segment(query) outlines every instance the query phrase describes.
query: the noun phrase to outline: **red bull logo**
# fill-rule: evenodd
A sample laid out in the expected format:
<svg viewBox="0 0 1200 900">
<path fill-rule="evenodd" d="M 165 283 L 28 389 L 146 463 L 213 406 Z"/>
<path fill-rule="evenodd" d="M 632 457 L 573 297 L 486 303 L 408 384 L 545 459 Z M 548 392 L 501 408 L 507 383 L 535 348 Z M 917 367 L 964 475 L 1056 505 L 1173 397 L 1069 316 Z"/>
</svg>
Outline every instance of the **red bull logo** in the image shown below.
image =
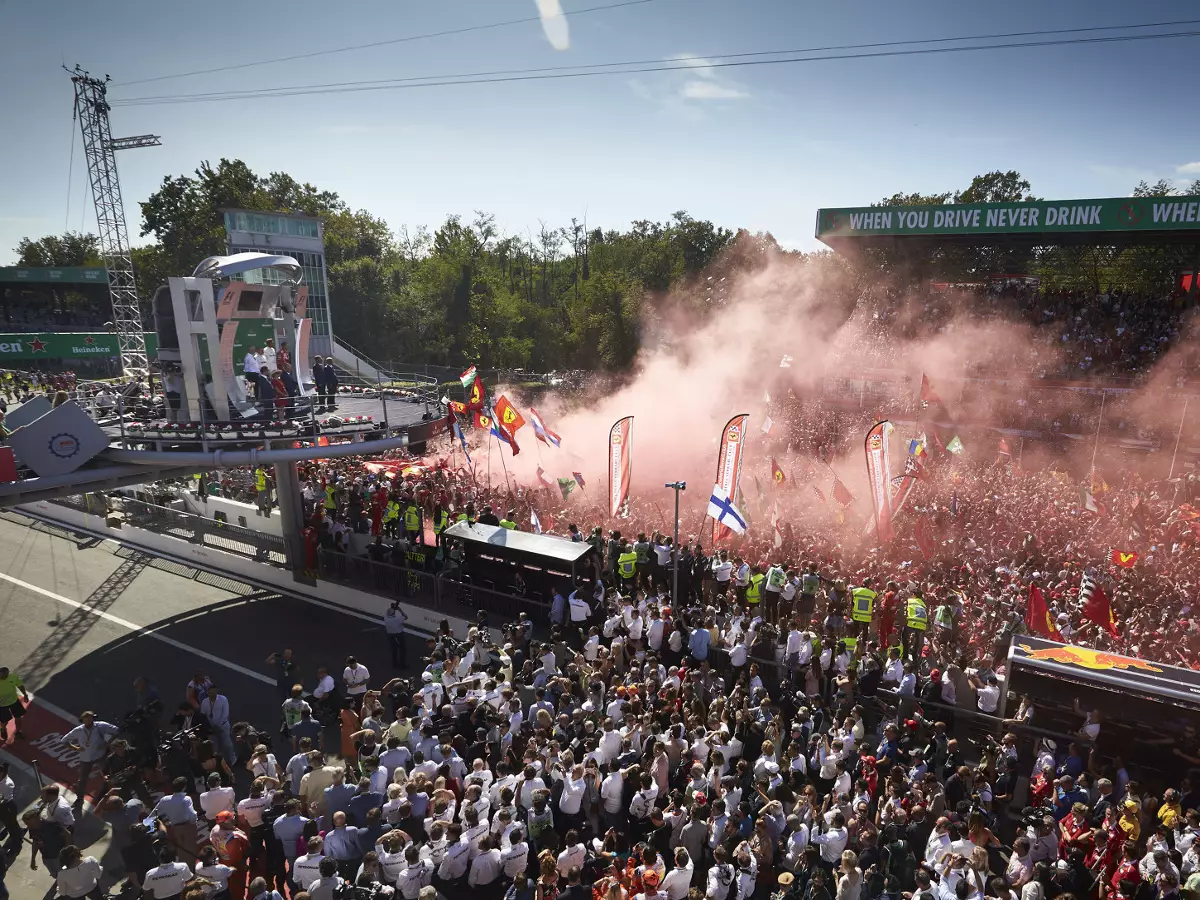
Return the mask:
<svg viewBox="0 0 1200 900">
<path fill-rule="evenodd" d="M 1129 670 L 1134 669 L 1145 672 L 1162 673 L 1162 669 L 1146 661 L 1076 646 L 1058 646 L 1036 649 L 1024 644 L 1016 644 L 1027 659 L 1048 661 L 1079 666 L 1093 670 Z"/>
</svg>

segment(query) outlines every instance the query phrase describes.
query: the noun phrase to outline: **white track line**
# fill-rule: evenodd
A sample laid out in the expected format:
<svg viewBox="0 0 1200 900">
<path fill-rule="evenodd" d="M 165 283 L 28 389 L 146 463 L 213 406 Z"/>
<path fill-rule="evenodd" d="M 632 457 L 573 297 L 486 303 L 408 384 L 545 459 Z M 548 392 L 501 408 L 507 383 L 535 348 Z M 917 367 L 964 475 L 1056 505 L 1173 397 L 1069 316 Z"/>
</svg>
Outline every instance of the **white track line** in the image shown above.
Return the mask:
<svg viewBox="0 0 1200 900">
<path fill-rule="evenodd" d="M 201 650 L 157 632 L 151 626 L 142 626 L 106 612 L 93 609 L 82 603 L 4 573 L 0 573 L 0 579 L 16 586 L 64 604 L 76 610 L 80 610 L 126 629 L 139 635 L 143 635 L 194 655 L 261 682 L 274 686 L 276 682 L 274 678 Z"/>
</svg>

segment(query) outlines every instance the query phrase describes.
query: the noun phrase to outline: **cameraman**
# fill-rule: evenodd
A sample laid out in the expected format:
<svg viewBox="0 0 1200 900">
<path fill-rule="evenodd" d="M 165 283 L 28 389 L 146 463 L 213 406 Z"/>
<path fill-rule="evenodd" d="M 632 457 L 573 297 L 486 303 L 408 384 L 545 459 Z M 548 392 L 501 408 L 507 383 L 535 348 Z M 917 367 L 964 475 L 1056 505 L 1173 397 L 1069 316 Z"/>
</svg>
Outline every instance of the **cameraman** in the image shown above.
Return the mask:
<svg viewBox="0 0 1200 900">
<path fill-rule="evenodd" d="M 125 801 L 136 795 L 148 808 L 153 804 L 148 787 L 142 775 L 141 760 L 138 759 L 126 740 L 118 738 L 110 745 L 110 754 L 103 766 L 104 781 L 99 794 L 107 794 L 115 786 Z"/>
</svg>

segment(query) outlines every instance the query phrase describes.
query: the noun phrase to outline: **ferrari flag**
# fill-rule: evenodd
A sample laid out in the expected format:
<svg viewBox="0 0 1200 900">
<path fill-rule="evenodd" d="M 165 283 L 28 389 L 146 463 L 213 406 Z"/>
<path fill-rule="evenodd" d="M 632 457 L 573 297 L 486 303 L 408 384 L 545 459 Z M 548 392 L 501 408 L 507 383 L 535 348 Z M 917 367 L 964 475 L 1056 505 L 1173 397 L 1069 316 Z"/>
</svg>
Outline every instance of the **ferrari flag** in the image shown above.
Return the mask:
<svg viewBox="0 0 1200 900">
<path fill-rule="evenodd" d="M 471 383 L 469 387 L 467 406 L 469 409 L 476 410 L 482 409 L 485 403 L 486 391 L 482 380 L 476 377 Z"/>
<path fill-rule="evenodd" d="M 749 414 L 740 414 L 732 417 L 727 423 L 722 431 L 716 476 L 716 483 L 727 498 L 737 497 L 740 484 L 740 475 L 746 423 Z M 714 541 L 726 540 L 734 533 L 734 529 L 725 524 L 720 518 L 714 516 Z"/>
<path fill-rule="evenodd" d="M 627 416 L 617 421 L 611 428 L 608 443 L 609 500 L 610 516 L 616 518 L 629 496 L 632 470 L 631 445 L 630 441 L 633 416 Z"/>
<path fill-rule="evenodd" d="M 1062 642 L 1063 638 L 1051 616 L 1043 594 L 1037 584 L 1031 586 L 1026 613 L 1026 624 L 1031 634 Z"/>
<path fill-rule="evenodd" d="M 514 437 L 517 431 L 525 425 L 525 420 L 519 412 L 508 400 L 505 396 L 501 395 L 496 402 L 494 409 L 500 426 L 506 433 L 510 439 Z"/>
<path fill-rule="evenodd" d="M 772 459 L 772 478 L 775 484 L 781 486 L 786 483 L 786 478 L 785 474 L 775 459 Z"/>
<path fill-rule="evenodd" d="M 1123 551 L 1113 548 L 1110 554 L 1110 560 L 1112 564 L 1125 568 L 1133 568 L 1139 558 L 1139 554 L 1134 551 Z"/>
</svg>

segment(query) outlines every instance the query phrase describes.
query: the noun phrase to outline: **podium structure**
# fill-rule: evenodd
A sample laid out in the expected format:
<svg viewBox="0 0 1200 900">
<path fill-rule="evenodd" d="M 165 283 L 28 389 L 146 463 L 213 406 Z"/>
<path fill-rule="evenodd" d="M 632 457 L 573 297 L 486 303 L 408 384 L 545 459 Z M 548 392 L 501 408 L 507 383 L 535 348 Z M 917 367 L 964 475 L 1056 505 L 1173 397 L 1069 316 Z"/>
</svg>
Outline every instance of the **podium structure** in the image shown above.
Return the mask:
<svg viewBox="0 0 1200 900">
<path fill-rule="evenodd" d="M 305 317 L 308 289 L 300 284 L 303 268 L 291 257 L 257 253 L 241 253 L 230 256 L 210 257 L 201 262 L 190 277 L 173 277 L 154 294 L 153 309 L 158 350 L 157 358 L 167 392 L 179 393 L 177 421 L 183 423 L 223 422 L 258 418 L 270 410 L 260 410 L 248 395 L 242 362 L 251 347 L 261 350 L 267 340 L 271 338 L 277 351 L 286 347 L 302 398 L 311 398 L 315 392 L 310 375 L 309 348 L 311 321 Z M 231 280 L 236 275 L 256 269 L 270 269 L 283 279 L 282 284 L 252 284 Z"/>
</svg>

